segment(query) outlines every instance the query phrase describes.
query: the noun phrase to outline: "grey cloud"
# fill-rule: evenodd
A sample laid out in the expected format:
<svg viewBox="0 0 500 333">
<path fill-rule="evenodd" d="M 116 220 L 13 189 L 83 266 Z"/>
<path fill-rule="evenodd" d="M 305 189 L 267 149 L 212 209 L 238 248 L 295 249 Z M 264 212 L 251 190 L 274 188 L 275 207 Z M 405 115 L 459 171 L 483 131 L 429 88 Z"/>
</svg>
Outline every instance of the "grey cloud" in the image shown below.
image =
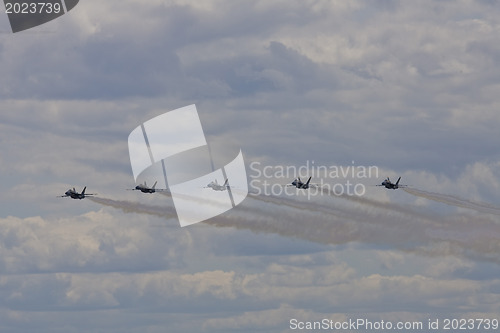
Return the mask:
<svg viewBox="0 0 500 333">
<path fill-rule="evenodd" d="M 165 196 L 142 196 L 124 189 L 133 186 L 125 137 L 145 119 L 196 102 L 207 135 L 222 161 L 241 147 L 247 162 L 258 161 L 272 165 L 301 165 L 307 160 L 326 165 L 378 165 L 384 176 L 402 175 L 407 183 L 430 192 L 449 193 L 474 202 L 498 202 L 498 153 L 497 70 L 498 7 L 482 2 L 383 3 L 294 1 L 278 2 L 144 2 L 124 1 L 86 1 L 50 26 L 53 33 L 0 38 L 2 65 L 0 139 L 5 148 L 0 156 L 4 190 L 1 195 L 0 266 L 5 274 L 0 279 L 1 331 L 79 332 L 101 330 L 112 332 L 143 331 L 256 331 L 283 331 L 290 316 L 346 318 L 363 311 L 371 318 L 423 318 L 431 308 L 440 317 L 445 312 L 476 317 L 498 313 L 498 234 L 496 217 L 460 208 L 450 207 L 399 191 L 371 189 L 361 202 L 333 197 L 303 203 L 300 199 L 248 200 L 232 212 L 189 229 L 179 228 Z M 85 186 L 100 194 L 97 201 L 56 199 L 67 186 Z M 95 211 L 101 203 L 114 207 Z"/>
</svg>

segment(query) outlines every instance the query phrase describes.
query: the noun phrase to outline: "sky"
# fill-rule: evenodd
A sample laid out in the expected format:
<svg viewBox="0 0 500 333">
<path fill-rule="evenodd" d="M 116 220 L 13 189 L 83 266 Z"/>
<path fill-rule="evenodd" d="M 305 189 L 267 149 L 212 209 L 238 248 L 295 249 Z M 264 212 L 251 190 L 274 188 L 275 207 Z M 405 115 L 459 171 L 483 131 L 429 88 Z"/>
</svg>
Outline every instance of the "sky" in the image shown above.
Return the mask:
<svg viewBox="0 0 500 333">
<path fill-rule="evenodd" d="M 376 322 L 427 322 L 439 320 L 439 331 L 444 331 L 445 319 L 500 319 L 500 133 L 500 5 L 494 1 L 250 1 L 82 0 L 71 12 L 39 27 L 12 34 L 6 14 L 0 15 L 0 169 L 3 183 L 0 200 L 0 332 L 290 332 L 292 319 L 305 323 L 326 319 L 341 322 L 362 318 Z M 135 187 L 126 139 L 132 130 L 152 117 L 195 103 L 217 168 L 231 161 L 242 149 L 251 193 L 238 207 L 204 222 L 181 228 L 169 193 L 144 194 L 125 190 Z M 306 178 L 317 167 L 358 171 L 371 166 L 377 171 L 367 176 L 349 173 L 347 177 L 321 174 L 310 182 L 326 184 L 359 184 L 362 195 L 337 195 L 331 191 L 288 191 L 267 195 L 257 190 L 281 189 L 297 175 L 278 171 L 303 167 Z M 79 201 L 59 197 L 70 187 L 99 195 Z M 394 182 L 399 176 L 407 188 L 394 191 L 375 186 L 389 176 Z"/>
</svg>

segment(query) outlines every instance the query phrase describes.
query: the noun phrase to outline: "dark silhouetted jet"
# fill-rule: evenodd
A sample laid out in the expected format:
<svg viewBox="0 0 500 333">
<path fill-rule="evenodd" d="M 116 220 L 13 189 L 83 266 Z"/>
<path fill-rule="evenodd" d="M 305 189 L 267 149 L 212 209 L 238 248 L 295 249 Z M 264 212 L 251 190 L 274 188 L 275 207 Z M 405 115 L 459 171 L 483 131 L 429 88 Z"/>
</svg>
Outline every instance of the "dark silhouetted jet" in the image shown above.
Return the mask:
<svg viewBox="0 0 500 333">
<path fill-rule="evenodd" d="M 75 189 L 75 188 L 67 190 L 65 193 L 65 195 L 59 197 L 70 197 L 73 199 L 83 199 L 87 196 L 93 196 L 97 194 L 85 194 L 86 188 L 85 186 L 81 193 L 77 192 Z"/>
<path fill-rule="evenodd" d="M 383 186 L 388 189 L 393 189 L 393 190 L 397 189 L 401 187 L 406 187 L 409 185 L 399 185 L 399 180 L 400 182 L 401 177 L 399 177 L 396 183 L 392 183 L 389 178 L 388 176 L 380 185 L 375 185 L 378 186 Z"/>
<path fill-rule="evenodd" d="M 130 190 L 138 190 L 142 192 L 143 193 L 153 193 L 157 192 L 164 191 L 164 189 L 156 189 L 155 187 L 157 183 L 157 181 L 154 183 L 152 187 L 148 187 L 145 180 L 144 184 L 140 184 L 138 185 L 133 189 L 127 189 Z"/>
</svg>

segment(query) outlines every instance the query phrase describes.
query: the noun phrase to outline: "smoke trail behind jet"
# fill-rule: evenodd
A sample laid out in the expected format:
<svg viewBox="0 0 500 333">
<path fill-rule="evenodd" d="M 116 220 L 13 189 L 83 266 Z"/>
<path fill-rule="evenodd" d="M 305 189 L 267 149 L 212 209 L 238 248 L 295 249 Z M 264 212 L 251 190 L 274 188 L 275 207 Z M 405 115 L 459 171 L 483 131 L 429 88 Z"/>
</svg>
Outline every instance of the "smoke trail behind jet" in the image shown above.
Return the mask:
<svg viewBox="0 0 500 333">
<path fill-rule="evenodd" d="M 442 194 L 420 190 L 413 188 L 404 188 L 403 190 L 412 195 L 443 203 L 449 205 L 464 208 L 475 210 L 481 213 L 484 213 L 496 215 L 500 215 L 500 207 L 495 206 L 490 204 L 470 201 L 465 199 L 450 195 Z"/>
<path fill-rule="evenodd" d="M 500 263 L 500 234 L 497 230 L 498 225 L 492 219 L 474 217 L 474 224 L 470 224 L 470 217 L 464 215 L 445 217 L 429 216 L 409 211 L 404 207 L 398 211 L 387 208 L 395 204 L 382 203 L 377 207 L 374 202 L 355 201 L 324 203 L 312 201 L 304 201 L 294 197 L 247 196 L 255 200 L 246 200 L 242 205 L 203 223 L 218 227 L 229 227 L 248 230 L 258 233 L 272 233 L 319 243 L 336 245 L 354 242 L 365 244 L 388 246 L 406 252 L 429 256 L 445 256 L 450 255 Z M 96 203 L 120 209 L 127 213 L 146 214 L 166 218 L 176 217 L 173 207 L 167 201 L 164 207 L 152 206 L 126 201 L 118 201 L 102 198 L 90 198 Z"/>
<path fill-rule="evenodd" d="M 164 218 L 168 219 L 177 217 L 175 211 L 167 209 L 166 207 L 161 207 L 141 204 L 135 202 L 115 200 L 105 198 L 97 197 L 88 197 L 88 199 L 94 202 L 102 205 L 111 207 L 119 209 L 126 213 L 132 213 L 145 214 Z"/>
<path fill-rule="evenodd" d="M 301 202 L 310 205 L 312 209 L 293 208 L 287 201 L 294 201 L 290 198 L 272 198 L 271 206 L 267 196 L 259 206 L 255 201 L 247 201 L 254 207 L 252 215 L 234 210 L 204 223 L 220 227 L 232 227 L 258 232 L 273 233 L 288 237 L 300 238 L 318 243 L 339 245 L 354 242 L 365 244 L 388 246 L 405 252 L 428 256 L 446 256 L 450 255 L 491 262 L 500 263 L 500 233 L 495 222 L 487 218 L 474 218 L 475 224 L 471 224 L 468 216 L 433 217 L 421 216 L 388 209 L 383 205 L 378 208 L 361 204 L 339 205 L 333 204 L 329 207 L 330 213 L 320 204 L 312 202 Z M 284 199 L 285 205 L 277 206 L 278 199 Z"/>
</svg>

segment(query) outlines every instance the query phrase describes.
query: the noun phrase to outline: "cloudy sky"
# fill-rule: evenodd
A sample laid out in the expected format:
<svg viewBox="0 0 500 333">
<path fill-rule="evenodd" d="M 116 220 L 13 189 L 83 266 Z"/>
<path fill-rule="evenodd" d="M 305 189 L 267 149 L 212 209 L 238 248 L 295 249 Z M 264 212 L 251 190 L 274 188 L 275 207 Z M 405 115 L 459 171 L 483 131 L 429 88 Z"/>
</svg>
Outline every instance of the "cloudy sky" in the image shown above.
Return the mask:
<svg viewBox="0 0 500 333">
<path fill-rule="evenodd" d="M 301 321 L 367 319 L 374 321 L 422 321 L 450 318 L 500 319 L 500 133 L 500 5 L 493 1 L 252 1 L 82 0 L 71 12 L 50 23 L 12 35 L 5 13 L 0 18 L 0 128 L 2 189 L 0 196 L 0 332 L 228 332 L 287 332 L 292 318 Z M 336 196 L 326 192 L 310 197 L 301 192 L 274 196 L 250 195 L 239 207 L 208 221 L 181 229 L 170 197 L 161 194 L 149 195 L 124 190 L 135 186 L 127 146 L 128 133 L 150 118 L 195 103 L 218 166 L 226 164 L 242 149 L 249 181 L 285 184 L 296 176 L 264 178 L 257 170 L 311 165 L 332 167 L 375 166 L 379 173 L 367 178 L 349 176 L 349 180 L 367 189 L 362 197 Z M 57 198 L 70 187 L 84 188 L 99 195 L 97 200 Z M 388 176 L 412 187 L 395 191 L 373 186 Z M 322 182 L 344 184 L 347 179 L 323 177 Z"/>
</svg>

